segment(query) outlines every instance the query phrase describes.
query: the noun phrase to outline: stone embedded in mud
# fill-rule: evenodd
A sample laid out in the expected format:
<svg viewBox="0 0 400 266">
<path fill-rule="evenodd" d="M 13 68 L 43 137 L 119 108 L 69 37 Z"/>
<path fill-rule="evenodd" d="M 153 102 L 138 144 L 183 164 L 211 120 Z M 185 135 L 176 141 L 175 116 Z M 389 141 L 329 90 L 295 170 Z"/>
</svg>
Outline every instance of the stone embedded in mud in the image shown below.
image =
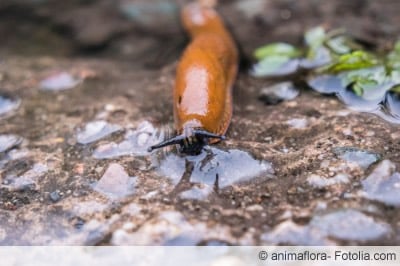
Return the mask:
<svg viewBox="0 0 400 266">
<path fill-rule="evenodd" d="M 388 235 L 391 231 L 391 227 L 386 223 L 379 221 L 356 210 L 350 209 L 345 209 L 321 216 L 316 216 L 310 221 L 309 227 L 320 231 L 327 236 L 342 240 L 364 241 L 375 240 Z"/>
<path fill-rule="evenodd" d="M 21 143 L 23 139 L 21 137 L 14 135 L 0 135 L 0 153 L 3 152 L 5 152 L 17 146 Z"/>
<path fill-rule="evenodd" d="M 134 130 L 129 130 L 125 135 L 125 140 L 119 143 L 112 142 L 107 144 L 104 144 L 96 148 L 96 149 L 93 153 L 93 157 L 99 159 L 113 158 L 122 156 L 127 155 L 137 155 L 141 156 L 150 154 L 147 150 L 149 146 L 153 145 L 161 141 L 164 137 L 164 133 L 157 130 L 150 122 L 144 121 Z"/>
<path fill-rule="evenodd" d="M 363 191 L 362 195 L 366 198 L 371 200 L 375 200 L 391 206 L 400 207 L 400 173 L 394 172 L 396 168 L 395 164 L 388 160 L 385 160 L 380 163 L 366 179 L 362 181 Z"/>
<path fill-rule="evenodd" d="M 21 102 L 19 99 L 13 99 L 3 96 L 0 95 L 0 117 L 9 115 L 10 114 L 14 111 L 20 106 Z"/>
<path fill-rule="evenodd" d="M 98 182 L 94 185 L 94 189 L 98 192 L 103 194 L 112 199 L 121 199 L 127 196 L 132 195 L 135 191 L 136 177 L 130 177 L 121 165 L 116 163 L 111 163 L 108 167 L 104 174 Z"/>
<path fill-rule="evenodd" d="M 299 95 L 299 91 L 295 88 L 292 82 L 282 82 L 262 89 L 259 98 L 262 101 L 267 104 L 276 104 L 280 102 L 285 101 L 291 100 L 295 98 Z"/>
<path fill-rule="evenodd" d="M 168 154 L 160 163 L 158 167 L 159 174 L 170 178 L 174 184 L 177 184 L 184 174 L 189 174 L 191 182 L 205 183 L 210 186 L 217 184 L 220 188 L 224 188 L 235 183 L 244 182 L 261 176 L 270 178 L 273 173 L 273 169 L 271 163 L 254 159 L 251 155 L 246 152 L 234 149 L 225 151 L 212 147 L 204 149 L 201 154 L 197 156 L 186 156 L 182 157 L 172 153 Z"/>
<path fill-rule="evenodd" d="M 303 129 L 307 127 L 308 126 L 308 122 L 307 119 L 303 118 L 296 118 L 286 121 L 286 123 L 291 127 L 297 129 Z"/>
<path fill-rule="evenodd" d="M 78 143 L 83 144 L 88 144 L 94 142 L 103 138 L 111 134 L 121 130 L 123 128 L 118 125 L 111 124 L 106 121 L 102 120 L 97 120 L 99 121 L 93 121 L 86 124 L 85 128 L 78 131 L 77 135 L 77 139 Z"/>
<path fill-rule="evenodd" d="M 111 244 L 116 245 L 188 245 L 193 246 L 208 240 L 218 240 L 229 243 L 233 242 L 239 245 L 249 245 L 253 239 L 246 235 L 239 238 L 237 236 L 233 236 L 229 226 L 218 224 L 212 226 L 208 226 L 207 223 L 201 222 L 196 220 L 192 222 L 185 218 L 182 213 L 172 210 L 168 211 L 164 211 L 143 223 L 138 229 L 133 232 L 128 232 L 122 228 L 118 229 L 112 233 Z"/>
<path fill-rule="evenodd" d="M 298 225 L 290 221 L 283 222 L 270 232 L 265 233 L 260 237 L 264 244 L 282 244 L 305 245 L 331 245 L 338 244 L 331 240 L 331 238 L 339 240 L 350 241 L 367 241 L 379 239 L 391 233 L 392 229 L 387 223 L 376 220 L 356 210 L 350 209 L 344 209 L 338 211 L 323 215 L 314 216 L 308 225 Z"/>
<path fill-rule="evenodd" d="M 347 162 L 348 163 L 353 163 L 357 164 L 360 168 L 365 169 L 366 169 L 371 165 L 381 159 L 381 157 L 379 154 L 364 150 L 359 149 L 354 147 L 337 147 L 333 149 L 333 151 L 339 158 Z"/>
<path fill-rule="evenodd" d="M 314 231 L 308 226 L 299 225 L 290 220 L 288 220 L 281 223 L 277 226 L 271 231 L 263 234 L 261 237 L 262 244 L 269 245 L 285 244 L 296 245 L 312 245 L 316 246 L 327 245 L 331 245 L 336 244 L 331 240 L 327 239 L 323 233 L 318 231 Z"/>
<path fill-rule="evenodd" d="M 329 178 L 324 177 L 316 175 L 313 174 L 307 178 L 307 181 L 311 186 L 319 188 L 322 188 L 334 185 L 337 185 L 349 183 L 349 176 L 345 174 L 338 174 L 333 177 Z"/>
<path fill-rule="evenodd" d="M 15 175 L 8 176 L 7 175 L 5 179 L 2 186 L 12 191 L 36 190 L 37 190 L 41 187 L 39 182 L 41 177 L 47 173 L 48 169 L 49 168 L 45 165 L 40 163 L 37 163 L 33 165 L 32 169 L 31 169 L 27 171 L 23 174 L 19 176 L 13 176 Z"/>
<path fill-rule="evenodd" d="M 179 197 L 183 199 L 200 200 L 204 200 L 212 193 L 213 189 L 211 186 L 204 184 L 200 184 L 200 186 L 195 186 L 188 190 L 184 191 L 181 193 L 180 193 Z"/>
<path fill-rule="evenodd" d="M 81 81 L 81 80 L 74 77 L 69 73 L 67 72 L 60 72 L 49 76 L 41 81 L 39 85 L 40 89 L 48 91 L 58 91 L 71 89 L 78 85 Z"/>
</svg>

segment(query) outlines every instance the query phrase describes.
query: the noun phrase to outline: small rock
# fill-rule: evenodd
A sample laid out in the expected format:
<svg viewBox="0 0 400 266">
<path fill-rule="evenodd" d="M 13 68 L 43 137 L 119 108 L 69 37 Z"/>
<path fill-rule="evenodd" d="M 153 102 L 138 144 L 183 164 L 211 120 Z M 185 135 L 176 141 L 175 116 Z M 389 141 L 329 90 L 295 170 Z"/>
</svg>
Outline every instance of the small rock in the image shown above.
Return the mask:
<svg viewBox="0 0 400 266">
<path fill-rule="evenodd" d="M 81 81 L 81 80 L 75 78 L 70 74 L 67 72 L 61 72 L 52 75 L 48 77 L 41 81 L 39 85 L 41 90 L 52 91 L 59 91 L 64 90 L 71 89 L 78 85 Z"/>
<path fill-rule="evenodd" d="M 294 118 L 296 119 L 291 119 L 286 122 L 290 127 L 297 129 L 303 129 L 307 127 L 308 126 L 308 122 L 307 119 L 301 118 Z"/>
<path fill-rule="evenodd" d="M 372 218 L 356 210 L 350 209 L 345 209 L 321 216 L 317 216 L 312 219 L 309 225 L 310 228 L 319 230 L 328 236 L 343 240 L 365 241 L 378 239 L 387 235 L 391 232 L 391 227 L 384 222 L 376 221 Z"/>
<path fill-rule="evenodd" d="M 121 165 L 116 163 L 111 163 L 104 174 L 94 187 L 95 190 L 107 196 L 112 199 L 120 199 L 127 196 L 131 195 L 135 192 L 134 187 L 136 183 L 136 177 L 131 177 L 126 173 L 124 169 Z"/>
<path fill-rule="evenodd" d="M 388 160 L 383 160 L 366 179 L 362 181 L 363 191 L 363 196 L 366 198 L 384 203 L 384 204 L 392 206 L 400 207 L 400 173 L 397 172 L 393 173 L 395 170 L 395 164 Z"/>
<path fill-rule="evenodd" d="M 282 244 L 305 245 L 333 245 L 336 243 L 331 240 L 331 238 L 343 240 L 358 241 L 366 241 L 375 240 L 390 234 L 392 230 L 390 226 L 386 223 L 378 221 L 356 210 L 350 209 L 344 209 L 328 214 L 314 217 L 307 226 L 298 225 L 290 221 L 283 222 L 270 232 L 265 233 L 260 237 L 264 244 Z"/>
<path fill-rule="evenodd" d="M 14 111 L 20 106 L 21 102 L 19 99 L 11 99 L 0 95 L 0 117 L 9 115 L 10 114 Z"/>
<path fill-rule="evenodd" d="M 153 145 L 160 142 L 164 137 L 164 133 L 157 130 L 151 123 L 145 121 L 138 125 L 137 130 L 129 130 L 125 135 L 125 140 L 119 143 L 112 142 L 107 144 L 104 144 L 96 148 L 96 149 L 93 153 L 93 157 L 99 159 L 113 158 L 132 154 L 141 156 L 150 154 L 147 150 L 149 146 Z"/>
<path fill-rule="evenodd" d="M 39 188 L 39 179 L 48 171 L 48 167 L 45 165 L 40 163 L 36 163 L 33 167 L 22 175 L 20 176 L 6 176 L 5 180 L 7 184 L 3 186 L 13 191 L 36 190 L 40 189 Z"/>
<path fill-rule="evenodd" d="M 0 152 L 5 152 L 21 144 L 23 139 L 21 137 L 14 135 L 0 135 Z"/>
<path fill-rule="evenodd" d="M 316 175 L 313 174 L 307 178 L 307 181 L 311 186 L 319 188 L 322 188 L 334 185 L 345 184 L 350 182 L 349 177 L 345 174 L 338 174 L 333 177 L 329 178 L 323 177 Z"/>
<path fill-rule="evenodd" d="M 208 195 L 212 193 L 213 190 L 212 187 L 211 187 L 207 185 L 203 185 L 202 187 L 198 187 L 196 186 L 190 189 L 185 191 L 180 194 L 180 198 L 185 199 L 199 200 L 203 200 L 207 199 Z"/>
<path fill-rule="evenodd" d="M 111 124 L 103 120 L 99 120 L 99 121 L 88 122 L 83 130 L 79 130 L 77 134 L 77 141 L 82 144 L 88 144 L 94 142 L 122 129 L 121 127 L 117 125 Z"/>
<path fill-rule="evenodd" d="M 287 101 L 291 100 L 295 98 L 299 95 L 299 91 L 295 88 L 292 82 L 282 82 L 269 87 L 263 88 L 260 94 L 259 99 L 262 101 L 267 104 L 271 104 L 273 105 L 283 101 Z"/>
<path fill-rule="evenodd" d="M 333 152 L 341 159 L 347 162 L 356 164 L 360 167 L 365 170 L 366 169 L 372 164 L 380 160 L 381 156 L 378 154 L 368 151 L 352 147 L 338 147 L 333 149 Z"/>
<path fill-rule="evenodd" d="M 187 162 L 193 164 L 193 170 L 190 174 L 190 181 L 208 185 L 212 187 L 215 183 L 218 175 L 218 184 L 219 188 L 224 188 L 233 184 L 248 181 L 256 177 L 271 178 L 274 172 L 271 163 L 254 159 L 251 155 L 246 152 L 234 149 L 226 151 L 211 147 L 208 149 L 204 149 L 200 155 L 196 156 L 190 156 L 182 157 L 172 153 L 167 155 L 165 159 L 163 159 L 158 167 L 161 175 L 170 178 L 173 183 L 177 184 L 185 172 Z"/>
<path fill-rule="evenodd" d="M 58 191 L 54 191 L 50 193 L 49 196 L 52 202 L 58 202 L 61 198 L 60 193 Z"/>
</svg>

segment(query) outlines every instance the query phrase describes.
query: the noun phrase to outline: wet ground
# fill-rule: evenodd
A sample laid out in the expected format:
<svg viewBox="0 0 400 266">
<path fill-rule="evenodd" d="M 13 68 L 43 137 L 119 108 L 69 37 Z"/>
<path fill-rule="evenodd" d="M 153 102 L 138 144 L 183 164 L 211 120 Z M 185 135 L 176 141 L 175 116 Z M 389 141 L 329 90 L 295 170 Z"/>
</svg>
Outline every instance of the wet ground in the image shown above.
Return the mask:
<svg viewBox="0 0 400 266">
<path fill-rule="evenodd" d="M 56 14 L 56 1 L 3 1 L 0 5 L 0 34 L 6 38 L 0 50 L 0 244 L 47 244 L 230 245 L 287 244 L 311 245 L 330 244 L 373 244 L 400 245 L 400 148 L 398 126 L 371 114 L 352 111 L 335 99 L 303 88 L 297 98 L 274 105 L 266 105 L 258 99 L 261 91 L 277 82 L 251 78 L 245 69 L 240 73 L 234 89 L 234 115 L 225 142 L 205 149 L 199 156 L 182 156 L 171 150 L 148 153 L 146 148 L 171 133 L 172 119 L 171 90 L 176 62 L 185 41 L 175 20 L 175 2 L 168 1 L 156 8 L 145 7 L 145 1 L 93 1 L 83 4 L 78 1 L 70 1 L 62 7 L 66 12 Z M 244 1 L 222 1 L 221 11 L 247 56 L 260 44 L 280 40 L 299 44 L 305 28 L 323 23 L 336 27 L 344 25 L 353 35 L 383 51 L 400 33 L 397 1 L 378 2 L 374 1 L 279 1 L 248 0 Z M 146 19 L 137 14 L 136 9 L 153 14 L 166 25 L 161 29 L 160 22 Z"/>
</svg>

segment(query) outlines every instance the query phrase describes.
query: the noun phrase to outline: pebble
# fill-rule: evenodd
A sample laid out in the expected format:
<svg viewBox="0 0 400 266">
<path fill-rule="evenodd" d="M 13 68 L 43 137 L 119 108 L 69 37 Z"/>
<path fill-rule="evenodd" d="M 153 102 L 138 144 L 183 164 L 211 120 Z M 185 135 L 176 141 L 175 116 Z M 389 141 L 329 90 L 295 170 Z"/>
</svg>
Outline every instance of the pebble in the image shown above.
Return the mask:
<svg viewBox="0 0 400 266">
<path fill-rule="evenodd" d="M 190 174 L 190 178 L 191 182 L 202 183 L 212 187 L 216 182 L 216 178 L 218 175 L 218 184 L 219 188 L 224 188 L 230 185 L 250 180 L 257 177 L 270 178 L 274 172 L 271 163 L 254 159 L 251 155 L 244 151 L 233 149 L 225 151 L 212 147 L 205 149 L 199 156 L 190 156 L 182 157 L 172 153 L 167 155 L 165 159 L 163 159 L 158 167 L 158 171 L 160 175 L 170 178 L 173 183 L 177 184 L 184 174 L 186 170 L 186 161 L 194 165 L 193 170 Z"/>
<path fill-rule="evenodd" d="M 14 111 L 20 107 L 21 101 L 18 99 L 12 99 L 5 96 L 1 96 L 0 94 L 0 117 L 9 115 Z"/>
<path fill-rule="evenodd" d="M 381 159 L 381 157 L 379 154 L 364 150 L 352 147 L 337 147 L 333 149 L 333 151 L 339 158 L 349 163 L 354 163 L 358 165 L 360 167 L 365 170 L 366 169 L 371 165 Z"/>
<path fill-rule="evenodd" d="M 130 130 L 126 133 L 123 141 L 119 143 L 112 142 L 98 146 L 93 153 L 93 157 L 99 159 L 115 158 L 126 155 L 136 155 L 141 156 L 150 154 L 147 150 L 149 146 L 153 145 L 160 142 L 164 137 L 164 133 L 157 130 L 152 124 L 147 121 L 143 121 L 135 130 Z"/>
<path fill-rule="evenodd" d="M 307 182 L 312 186 L 318 188 L 322 188 L 334 185 L 344 184 L 349 183 L 349 176 L 345 174 L 338 174 L 330 178 L 328 178 L 316 175 L 313 174 L 307 178 Z"/>
<path fill-rule="evenodd" d="M 58 72 L 60 73 L 53 74 L 47 77 L 41 81 L 39 85 L 40 89 L 47 91 L 58 91 L 71 89 L 75 87 L 80 83 L 81 83 L 81 80 L 77 79 L 67 72 Z"/>
<path fill-rule="evenodd" d="M 47 173 L 48 169 L 49 168 L 45 165 L 40 163 L 37 163 L 33 165 L 32 169 L 29 170 L 20 176 L 7 176 L 5 179 L 6 184 L 4 185 L 3 186 L 13 191 L 36 190 L 38 190 L 40 186 L 39 180 L 43 175 Z"/>
<path fill-rule="evenodd" d="M 295 119 L 291 119 L 286 122 L 290 127 L 297 129 L 303 129 L 307 127 L 308 126 L 308 122 L 307 119 L 301 118 L 293 118 Z"/>
<path fill-rule="evenodd" d="M 279 102 L 292 100 L 298 96 L 299 94 L 299 90 L 295 88 L 292 82 L 282 82 L 262 89 L 259 98 L 262 101 L 267 104 L 271 104 L 271 105 L 279 103 Z"/>
<path fill-rule="evenodd" d="M 136 184 L 136 177 L 130 177 L 126 172 L 122 165 L 115 163 L 110 164 L 105 172 L 99 181 L 94 185 L 94 189 L 98 192 L 101 193 L 111 199 L 121 199 L 127 196 L 132 195 L 135 191 L 134 187 Z"/>
<path fill-rule="evenodd" d="M 97 120 L 99 121 L 94 121 L 90 122 L 86 125 L 84 129 L 78 130 L 77 137 L 77 139 L 78 143 L 83 144 L 88 144 L 99 140 L 111 134 L 121 130 L 122 128 L 118 125 L 111 124 L 106 121 L 102 120 Z"/>
<path fill-rule="evenodd" d="M 352 241 L 365 241 L 376 240 L 388 235 L 392 232 L 391 228 L 386 222 L 378 221 L 371 217 L 366 215 L 359 211 L 352 209 L 343 209 L 327 214 L 314 216 L 308 225 L 299 225 L 290 220 L 285 221 L 276 226 L 272 231 L 263 234 L 261 237 L 263 244 L 274 244 L 309 245 L 333 245 L 337 244 L 332 239 Z"/>
<path fill-rule="evenodd" d="M 5 135 L 0 135 L 0 153 L 3 152 L 5 152 L 21 144 L 23 139 L 20 137 L 16 135 L 7 134 Z"/>
<path fill-rule="evenodd" d="M 52 202 L 57 202 L 61 199 L 61 195 L 60 194 L 58 191 L 54 191 L 50 193 L 49 196 Z"/>
<path fill-rule="evenodd" d="M 396 168 L 395 164 L 388 160 L 385 160 L 380 163 L 366 179 L 362 181 L 363 191 L 362 195 L 366 198 L 371 200 L 375 200 L 383 203 L 390 206 L 400 207 L 400 173 L 394 172 Z"/>
</svg>

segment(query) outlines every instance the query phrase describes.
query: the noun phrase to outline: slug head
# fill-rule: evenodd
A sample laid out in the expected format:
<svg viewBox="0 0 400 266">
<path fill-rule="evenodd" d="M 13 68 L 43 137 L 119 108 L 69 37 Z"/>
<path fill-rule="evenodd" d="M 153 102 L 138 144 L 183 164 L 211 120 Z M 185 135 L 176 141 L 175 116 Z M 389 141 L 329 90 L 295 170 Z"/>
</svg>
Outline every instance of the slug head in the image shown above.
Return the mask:
<svg viewBox="0 0 400 266">
<path fill-rule="evenodd" d="M 203 147 L 209 143 L 208 139 L 215 139 L 224 140 L 225 136 L 218 135 L 201 129 L 193 129 L 190 135 L 184 134 L 179 135 L 168 139 L 158 144 L 152 146 L 148 148 L 148 152 L 164 147 L 178 144 L 180 147 L 179 151 L 185 154 L 190 155 L 197 155 L 201 152 Z"/>
</svg>

